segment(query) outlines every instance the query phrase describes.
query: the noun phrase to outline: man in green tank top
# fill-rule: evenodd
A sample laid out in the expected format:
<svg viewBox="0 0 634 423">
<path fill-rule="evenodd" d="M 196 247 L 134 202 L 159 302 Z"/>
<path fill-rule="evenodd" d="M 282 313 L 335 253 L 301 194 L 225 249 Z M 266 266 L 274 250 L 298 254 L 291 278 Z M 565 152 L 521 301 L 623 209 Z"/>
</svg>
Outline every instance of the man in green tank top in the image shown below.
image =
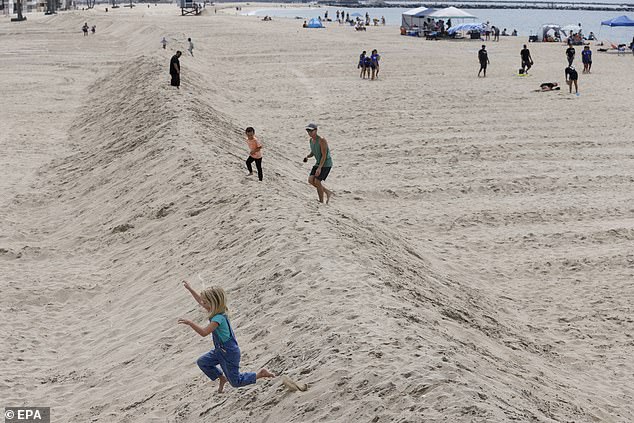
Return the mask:
<svg viewBox="0 0 634 423">
<path fill-rule="evenodd" d="M 313 185 L 317 190 L 319 201 L 323 203 L 325 193 L 326 198 L 326 204 L 328 204 L 331 196 L 333 193 L 322 185 L 329 174 L 332 166 L 332 161 L 329 148 L 326 139 L 317 135 L 317 125 L 311 123 L 306 126 L 306 130 L 310 137 L 310 154 L 305 157 L 303 161 L 307 162 L 309 157 L 315 157 L 316 163 L 312 168 L 308 180 L 309 184 Z"/>
</svg>

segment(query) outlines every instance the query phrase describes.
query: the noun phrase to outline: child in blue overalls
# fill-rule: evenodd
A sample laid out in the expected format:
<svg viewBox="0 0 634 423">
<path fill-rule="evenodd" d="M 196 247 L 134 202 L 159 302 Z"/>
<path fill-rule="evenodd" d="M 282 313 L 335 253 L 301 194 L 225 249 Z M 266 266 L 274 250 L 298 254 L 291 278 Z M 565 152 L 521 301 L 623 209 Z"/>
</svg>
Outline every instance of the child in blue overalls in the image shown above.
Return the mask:
<svg viewBox="0 0 634 423">
<path fill-rule="evenodd" d="M 264 367 L 257 372 L 240 373 L 240 349 L 227 315 L 226 298 L 224 290 L 219 287 L 213 287 L 198 293 L 191 288 L 188 282 L 184 282 L 184 287 L 189 291 L 196 301 L 208 311 L 209 325 L 202 327 L 187 319 L 179 319 L 178 323 L 188 325 L 200 335 L 205 336 L 212 334 L 214 349 L 203 355 L 197 361 L 198 367 L 212 380 L 219 379 L 219 393 L 223 393 L 223 388 L 227 381 L 234 387 L 238 387 L 255 384 L 257 379 L 276 377 Z"/>
</svg>

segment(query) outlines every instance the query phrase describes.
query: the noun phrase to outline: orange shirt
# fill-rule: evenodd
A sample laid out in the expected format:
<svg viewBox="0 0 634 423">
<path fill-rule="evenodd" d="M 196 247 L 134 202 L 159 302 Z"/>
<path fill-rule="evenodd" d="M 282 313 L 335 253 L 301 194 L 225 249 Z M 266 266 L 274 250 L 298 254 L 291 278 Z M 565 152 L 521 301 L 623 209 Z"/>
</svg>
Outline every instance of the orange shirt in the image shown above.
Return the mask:
<svg viewBox="0 0 634 423">
<path fill-rule="evenodd" d="M 248 145 L 250 153 L 253 150 L 258 147 L 262 147 L 262 145 L 260 141 L 254 136 L 252 140 L 251 140 L 247 138 L 246 141 Z M 252 154 L 250 154 L 250 156 L 256 159 L 260 159 L 262 158 L 262 154 L 261 149 L 260 150 Z"/>
</svg>

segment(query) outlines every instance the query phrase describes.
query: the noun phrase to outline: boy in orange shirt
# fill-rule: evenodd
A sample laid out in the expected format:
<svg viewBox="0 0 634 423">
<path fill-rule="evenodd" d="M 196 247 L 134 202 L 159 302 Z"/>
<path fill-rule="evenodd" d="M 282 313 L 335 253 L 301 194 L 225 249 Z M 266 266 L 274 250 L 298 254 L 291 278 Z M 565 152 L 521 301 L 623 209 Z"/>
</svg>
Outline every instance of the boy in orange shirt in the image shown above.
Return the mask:
<svg viewBox="0 0 634 423">
<path fill-rule="evenodd" d="M 255 131 L 253 127 L 247 127 L 245 131 L 247 137 L 246 141 L 248 145 L 250 151 L 250 155 L 246 161 L 246 165 L 249 172 L 249 176 L 253 174 L 252 163 L 255 161 L 258 173 L 258 177 L 261 182 L 263 178 L 262 167 L 261 163 L 262 161 L 262 151 L 261 153 L 262 146 L 261 142 L 255 137 Z"/>
</svg>

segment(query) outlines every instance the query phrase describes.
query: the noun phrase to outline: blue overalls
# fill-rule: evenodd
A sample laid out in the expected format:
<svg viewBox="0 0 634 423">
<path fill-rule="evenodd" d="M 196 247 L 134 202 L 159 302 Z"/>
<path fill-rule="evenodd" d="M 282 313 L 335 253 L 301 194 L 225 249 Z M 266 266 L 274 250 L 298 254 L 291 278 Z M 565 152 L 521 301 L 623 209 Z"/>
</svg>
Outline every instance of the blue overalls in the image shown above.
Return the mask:
<svg viewBox="0 0 634 423">
<path fill-rule="evenodd" d="M 214 349 L 203 355 L 196 361 L 200 368 L 211 380 L 215 380 L 224 373 L 225 376 L 233 387 L 239 387 L 256 383 L 256 373 L 252 372 L 246 373 L 240 373 L 239 370 L 241 353 L 234 333 L 228 318 L 225 316 L 230 332 L 230 338 L 223 343 L 215 331 L 212 333 Z M 222 371 L 217 368 L 220 364 Z"/>
</svg>

